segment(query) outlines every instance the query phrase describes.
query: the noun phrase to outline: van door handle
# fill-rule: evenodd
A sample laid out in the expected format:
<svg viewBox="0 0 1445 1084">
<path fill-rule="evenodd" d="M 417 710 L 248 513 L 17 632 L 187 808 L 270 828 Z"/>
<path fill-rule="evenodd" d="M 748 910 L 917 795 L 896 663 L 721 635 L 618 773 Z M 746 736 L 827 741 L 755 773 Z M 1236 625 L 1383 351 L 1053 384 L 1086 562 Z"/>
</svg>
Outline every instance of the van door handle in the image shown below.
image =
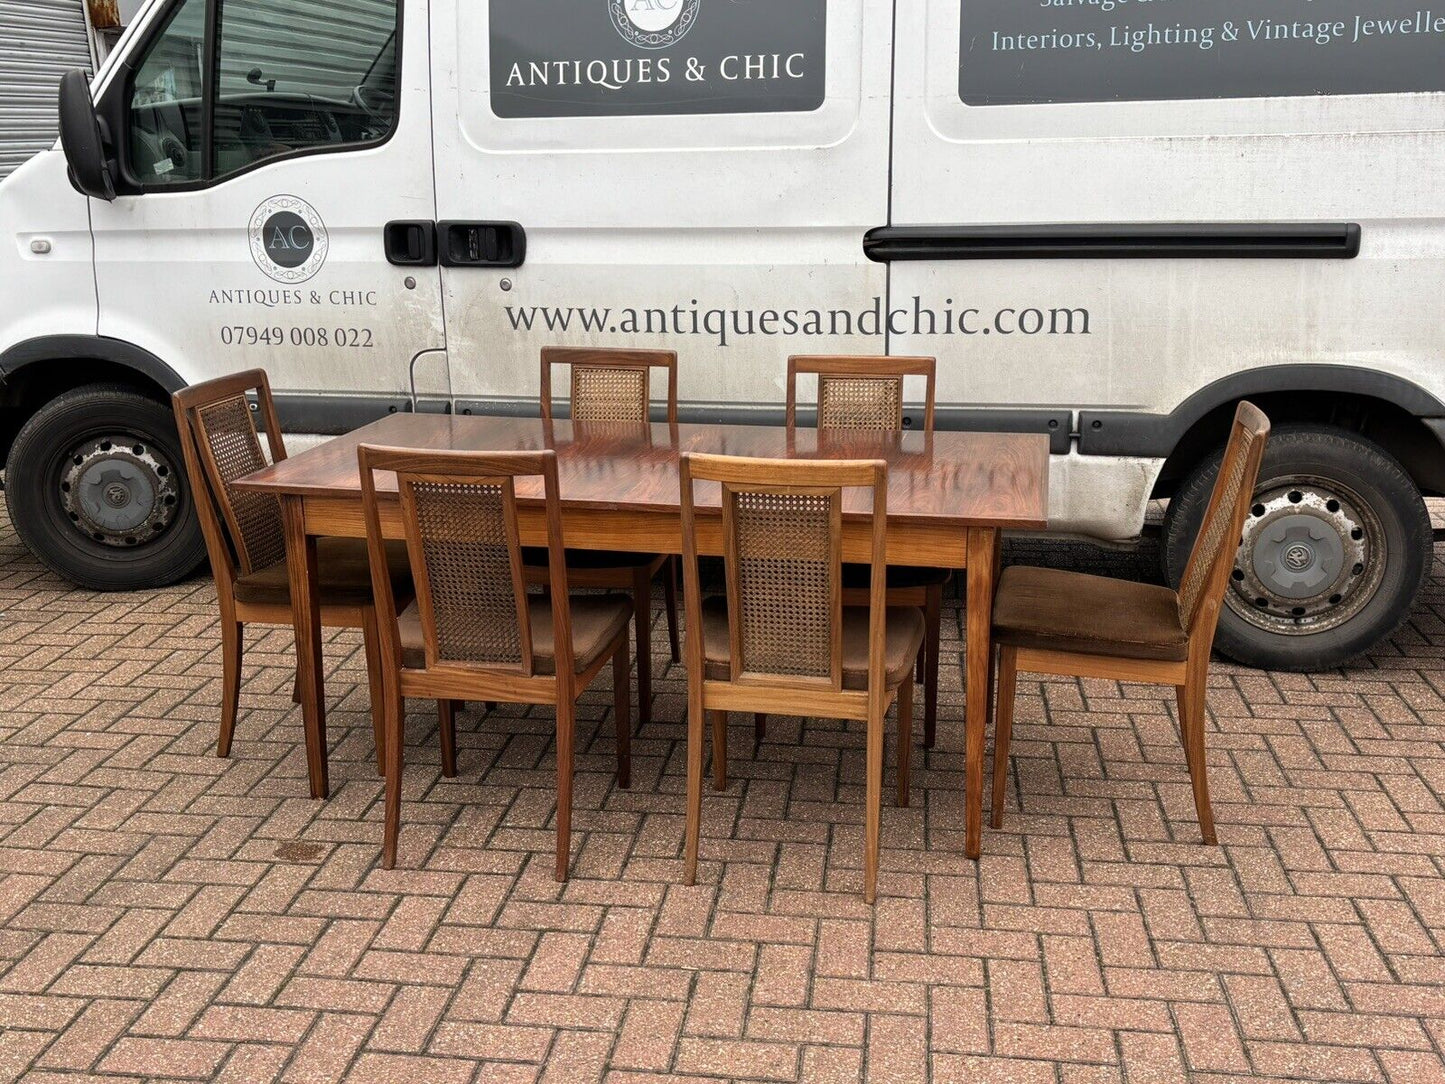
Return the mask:
<svg viewBox="0 0 1445 1084">
<path fill-rule="evenodd" d="M 384 228 L 384 244 L 386 257 L 391 264 L 399 266 L 435 266 L 437 262 L 436 225 L 428 220 L 398 220 L 388 223 Z"/>
<path fill-rule="evenodd" d="M 512 268 L 521 266 L 525 259 L 526 235 L 522 226 L 516 222 L 500 221 L 445 221 L 437 224 L 440 237 L 439 256 L 443 267 L 481 267 Z"/>
</svg>

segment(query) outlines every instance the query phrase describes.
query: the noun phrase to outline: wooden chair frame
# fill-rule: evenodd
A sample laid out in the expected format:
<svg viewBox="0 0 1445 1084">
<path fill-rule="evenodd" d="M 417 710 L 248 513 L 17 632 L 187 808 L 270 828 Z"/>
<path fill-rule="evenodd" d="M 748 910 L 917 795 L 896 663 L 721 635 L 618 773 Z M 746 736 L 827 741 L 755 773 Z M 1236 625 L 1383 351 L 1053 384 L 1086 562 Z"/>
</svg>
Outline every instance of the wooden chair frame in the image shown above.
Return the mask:
<svg viewBox="0 0 1445 1084">
<path fill-rule="evenodd" d="M 1205 574 L 1193 612 L 1187 616 L 1188 657 L 1182 661 L 1153 660 L 999 645 L 991 824 L 996 830 L 1002 823 L 1017 676 L 1019 671 L 1175 686 L 1181 736 L 1190 775 L 1203 844 L 1214 845 L 1217 839 L 1208 786 L 1205 735 L 1207 679 L 1214 635 L 1243 525 L 1251 503 L 1270 427 L 1266 416 L 1249 402 L 1241 402 L 1237 409 L 1224 459 L 1182 582 L 1188 583 L 1192 574 Z M 1207 570 L 1204 539 L 1211 522 L 1220 515 L 1229 516 L 1222 543 Z M 1244 457 L 1242 480 L 1233 508 L 1222 508 L 1226 481 L 1240 457 Z"/>
<path fill-rule="evenodd" d="M 796 428 L 798 376 L 813 375 L 824 381 L 831 377 L 846 378 L 898 379 L 900 385 L 900 403 L 905 378 L 911 376 L 925 377 L 924 417 L 922 431 L 929 433 L 934 432 L 936 358 L 923 356 L 909 357 L 878 355 L 793 355 L 787 359 L 786 420 L 788 429 Z"/>
<path fill-rule="evenodd" d="M 398 845 L 404 745 L 404 699 L 409 696 L 437 700 L 439 708 L 444 775 L 456 775 L 455 710 L 458 702 L 470 700 L 550 705 L 555 707 L 558 792 L 555 877 L 565 882 L 569 868 L 576 703 L 608 662 L 612 663 L 619 787 L 630 787 L 629 647 L 625 627 L 583 673 L 576 670 L 555 453 L 551 450 L 519 453 L 425 452 L 362 444 L 358 449 L 364 516 L 377 607 L 386 711 L 386 795 L 382 865 L 393 869 Z M 425 562 L 419 558 L 422 540 L 410 487 L 416 481 L 502 486 L 509 555 L 522 642 L 521 665 L 514 666 L 440 661 Z M 516 513 L 515 479 L 542 477 L 546 504 L 549 593 L 554 625 L 554 674 L 536 674 Z M 427 665 L 420 669 L 403 666 L 397 607 L 388 576 L 376 479 L 377 472 L 394 472 L 398 478 L 398 496 L 422 617 Z"/>
<path fill-rule="evenodd" d="M 242 601 L 235 596 L 237 576 L 251 571 L 233 505 L 205 433 L 200 413 L 210 406 L 254 393 L 257 411 L 263 420 L 267 448 L 274 463 L 288 457 L 265 370 L 254 369 L 194 385 L 174 393 L 172 402 L 182 454 L 217 590 L 222 640 L 223 686 L 217 756 L 229 758 L 238 711 L 245 624 L 252 623 L 295 627 L 292 606 Z M 384 706 L 378 650 L 376 607 L 324 605 L 320 611 L 321 626 L 360 629 L 364 639 L 378 772 L 384 765 Z M 293 701 L 299 700 L 299 685 L 293 684 Z M 307 758 L 315 765 L 317 755 Z M 324 750 L 311 751 L 324 757 Z M 318 781 L 312 780 L 313 795 Z"/>
<path fill-rule="evenodd" d="M 726 731 L 728 711 L 763 712 L 860 720 L 867 723 L 864 896 L 870 904 L 875 900 L 880 828 L 885 715 L 895 696 L 898 700 L 900 799 L 905 795 L 911 715 L 912 674 L 891 690 L 886 683 L 885 654 L 886 605 L 884 556 L 887 525 L 887 469 L 884 461 L 772 460 L 685 453 L 679 458 L 688 680 L 688 800 L 685 833 L 685 883 L 696 883 L 701 817 L 704 721 L 711 722 L 715 790 L 726 787 Z M 826 679 L 751 673 L 741 668 L 741 604 L 731 495 L 739 491 L 832 496 L 832 607 L 831 676 Z M 872 491 L 871 584 L 869 591 L 869 670 L 866 690 L 844 689 L 842 667 L 841 490 L 860 487 Z M 710 680 L 706 674 L 694 485 L 698 481 L 719 483 L 723 490 L 722 511 L 732 667 L 731 680 Z"/>
<path fill-rule="evenodd" d="M 557 366 L 569 366 L 573 372 L 572 388 L 575 392 L 577 371 L 583 369 L 624 370 L 640 370 L 647 373 L 649 408 L 647 415 L 650 421 L 650 388 L 652 370 L 663 369 L 667 378 L 666 421 L 670 424 L 677 424 L 678 395 L 677 356 L 675 351 L 622 348 L 585 348 L 548 346 L 541 349 L 540 401 L 543 419 L 553 420 L 554 414 L 552 370 Z"/>
<path fill-rule="evenodd" d="M 569 566 L 569 584 L 575 588 L 592 588 L 628 591 L 633 598 L 638 679 L 639 721 L 644 727 L 651 722 L 651 619 L 652 582 L 659 572 L 663 574 L 664 600 L 672 661 L 682 661 L 677 618 L 678 564 L 671 556 L 639 554 L 636 564 L 610 567 Z M 677 355 L 675 351 L 616 348 L 580 348 L 548 346 L 541 350 L 540 402 L 543 419 L 553 421 L 553 368 L 566 365 L 572 369 L 574 390 L 579 369 L 639 370 L 648 374 L 649 407 L 643 410 L 650 417 L 651 372 L 664 369 L 667 379 L 666 419 L 669 425 L 677 425 Z M 527 573 L 532 583 L 545 582 L 544 570 L 530 568 Z"/>
<path fill-rule="evenodd" d="M 786 423 L 790 433 L 797 429 L 798 385 L 800 376 L 813 375 L 819 379 L 861 377 L 898 380 L 901 398 L 906 377 L 923 377 L 925 382 L 924 414 L 922 431 L 930 438 L 934 431 L 936 373 L 936 358 L 926 356 L 906 357 L 862 355 L 792 355 L 787 362 Z M 943 584 L 889 588 L 887 603 L 891 606 L 917 606 L 925 611 L 925 640 L 918 667 L 918 676 L 923 685 L 923 746 L 933 748 L 936 734 Z M 845 605 L 864 605 L 868 601 L 865 589 L 845 589 Z M 765 736 L 765 717 L 755 719 L 755 740 L 760 742 Z"/>
</svg>

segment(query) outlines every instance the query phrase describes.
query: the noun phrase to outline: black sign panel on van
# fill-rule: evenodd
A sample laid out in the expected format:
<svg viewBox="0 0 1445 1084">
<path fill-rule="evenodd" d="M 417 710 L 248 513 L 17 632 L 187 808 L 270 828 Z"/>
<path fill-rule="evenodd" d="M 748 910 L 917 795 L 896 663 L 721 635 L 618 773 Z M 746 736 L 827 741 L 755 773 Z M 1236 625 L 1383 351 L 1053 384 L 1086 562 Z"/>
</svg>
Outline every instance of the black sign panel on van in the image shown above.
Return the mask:
<svg viewBox="0 0 1445 1084">
<path fill-rule="evenodd" d="M 822 105 L 825 93 L 825 0 L 524 0 L 489 0 L 492 111 L 503 118 L 614 116 L 812 111 Z"/>
<path fill-rule="evenodd" d="M 1416 0 L 994 0 L 961 0 L 959 95 L 964 104 L 975 105 L 1368 94 L 1445 90 L 1445 2 L 1433 7 Z"/>
</svg>

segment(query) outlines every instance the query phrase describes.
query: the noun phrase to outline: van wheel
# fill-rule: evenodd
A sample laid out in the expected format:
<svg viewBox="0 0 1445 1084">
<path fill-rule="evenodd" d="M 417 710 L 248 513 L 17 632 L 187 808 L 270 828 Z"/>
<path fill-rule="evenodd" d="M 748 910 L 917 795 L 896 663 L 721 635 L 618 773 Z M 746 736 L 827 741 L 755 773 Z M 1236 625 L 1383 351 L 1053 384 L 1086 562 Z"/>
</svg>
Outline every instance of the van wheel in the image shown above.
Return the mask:
<svg viewBox="0 0 1445 1084">
<path fill-rule="evenodd" d="M 1397 461 L 1375 443 L 1356 434 L 1332 427 L 1280 426 L 1268 440 L 1252 507 L 1246 520 L 1218 624 L 1215 647 L 1222 654 L 1253 667 L 1292 671 L 1314 671 L 1335 667 L 1387 639 L 1408 617 L 1427 573 L 1433 537 L 1428 512 L 1418 489 Z M 1164 570 L 1171 585 L 1179 584 L 1222 461 L 1222 447 L 1196 469 L 1170 503 L 1164 526 Z"/>
<path fill-rule="evenodd" d="M 15 529 L 32 553 L 53 571 L 83 587 L 108 591 L 155 587 L 172 583 L 192 573 L 205 558 L 204 541 L 185 481 L 184 469 L 172 413 L 163 405 L 123 385 L 96 385 L 71 390 L 50 401 L 28 420 L 14 441 L 6 465 L 7 501 Z"/>
</svg>

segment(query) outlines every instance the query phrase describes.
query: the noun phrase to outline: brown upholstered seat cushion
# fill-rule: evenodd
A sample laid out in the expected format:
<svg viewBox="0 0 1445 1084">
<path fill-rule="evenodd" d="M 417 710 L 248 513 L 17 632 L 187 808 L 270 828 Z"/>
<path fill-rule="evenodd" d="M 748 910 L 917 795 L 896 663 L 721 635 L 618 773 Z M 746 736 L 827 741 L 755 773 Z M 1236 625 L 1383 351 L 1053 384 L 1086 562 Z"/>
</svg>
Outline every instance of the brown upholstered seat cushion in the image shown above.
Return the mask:
<svg viewBox="0 0 1445 1084">
<path fill-rule="evenodd" d="M 571 597 L 571 616 L 576 669 L 579 673 L 591 666 L 627 627 L 633 612 L 632 602 L 626 597 L 614 595 L 585 595 Z M 555 674 L 555 640 L 551 600 L 539 595 L 529 595 L 529 617 L 532 636 L 535 673 Z M 397 616 L 403 667 L 421 669 L 426 667 L 424 634 L 418 605 L 414 602 Z"/>
<path fill-rule="evenodd" d="M 903 590 L 945 585 L 953 577 L 950 570 L 938 568 L 921 568 L 889 565 L 887 569 L 886 588 Z M 842 585 L 845 590 L 868 590 L 871 585 L 871 566 L 866 564 L 844 563 L 842 571 Z"/>
<path fill-rule="evenodd" d="M 346 606 L 365 605 L 374 601 L 366 541 L 362 539 L 322 537 L 317 540 L 317 566 L 320 602 L 324 606 Z M 238 578 L 235 585 L 235 596 L 238 601 L 259 604 L 289 605 L 290 597 L 287 561 L 283 560 Z M 412 593 L 410 569 L 404 542 L 387 542 L 387 555 L 394 591 L 401 602 L 409 599 Z"/>
<path fill-rule="evenodd" d="M 899 684 L 911 671 L 924 638 L 924 620 L 922 611 L 915 607 L 893 607 L 888 609 L 885 625 L 885 659 L 886 681 L 890 688 Z M 707 678 L 711 680 L 729 680 L 731 676 L 730 641 L 726 598 L 716 597 L 704 601 L 702 619 Z M 843 612 L 843 686 L 847 689 L 859 690 L 867 687 L 869 614 L 866 608 L 844 607 Z"/>
<path fill-rule="evenodd" d="M 648 567 L 658 559 L 657 555 L 619 551 L 603 551 L 567 549 L 564 555 L 569 569 L 608 569 L 629 570 L 640 567 Z M 530 568 L 545 568 L 549 565 L 548 550 L 540 547 L 524 547 L 522 552 L 524 565 Z"/>
<path fill-rule="evenodd" d="M 1117 657 L 1172 661 L 1186 660 L 1189 639 L 1183 627 L 1176 592 L 1163 587 L 1067 571 L 1025 566 L 1010 566 L 1002 572 L 994 606 L 993 621 L 995 642 L 1012 646 Z"/>
</svg>

